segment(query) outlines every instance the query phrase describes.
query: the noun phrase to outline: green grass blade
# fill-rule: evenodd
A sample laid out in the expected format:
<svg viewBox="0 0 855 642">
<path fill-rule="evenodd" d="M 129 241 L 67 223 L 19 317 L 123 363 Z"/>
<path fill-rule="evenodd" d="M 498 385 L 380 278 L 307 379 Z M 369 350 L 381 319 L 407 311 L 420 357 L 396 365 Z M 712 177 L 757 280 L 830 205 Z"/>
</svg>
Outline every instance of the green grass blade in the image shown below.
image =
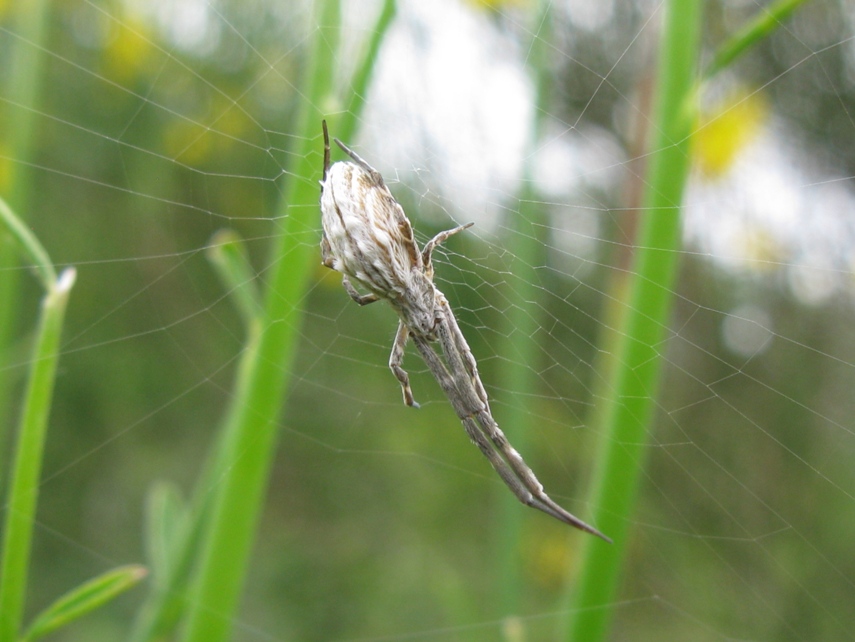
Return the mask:
<svg viewBox="0 0 855 642">
<path fill-rule="evenodd" d="M 37 131 L 36 118 L 41 100 L 41 88 L 51 4 L 50 0 L 30 0 L 10 5 L 12 24 L 8 33 L 14 33 L 4 95 L 9 108 L 4 114 L 3 141 L 15 162 L 10 165 L 11 174 L 8 197 L 12 208 L 19 212 L 25 211 L 32 185 L 26 168 L 33 156 Z"/>
<path fill-rule="evenodd" d="M 311 272 L 319 258 L 318 187 L 316 178 L 320 178 L 322 153 L 319 128 L 323 115 L 316 106 L 331 104 L 336 61 L 339 17 L 339 0 L 323 0 L 316 5 L 318 30 L 310 60 L 297 132 L 302 145 L 295 153 L 296 165 L 290 172 L 296 178 L 289 186 L 282 205 L 283 233 L 273 257 L 275 269 L 264 298 L 264 309 L 259 323 L 253 326 L 239 377 L 240 382 L 219 460 L 228 462 L 228 469 L 212 502 L 210 527 L 200 553 L 201 563 L 195 581 L 193 600 L 182 638 L 187 642 L 216 642 L 227 638 L 244 572 L 274 450 L 279 417 L 302 316 L 302 307 Z M 362 101 L 356 95 L 364 96 L 382 40 L 394 15 L 394 2 L 386 1 L 372 38 L 343 103 L 351 106 L 348 117 L 356 121 Z M 225 470 L 225 466 L 214 466 L 214 470 Z"/>
<path fill-rule="evenodd" d="M 60 338 L 67 301 L 75 279 L 75 270 L 69 269 L 62 273 L 57 281 L 53 283 L 43 299 L 28 383 L 20 423 L 8 499 L 6 503 L 6 518 L 2 557 L 0 564 L 0 642 L 14 642 L 19 635 L 26 591 L 33 525 L 35 518 L 43 453 L 59 351 Z"/>
<path fill-rule="evenodd" d="M 155 484 L 148 494 L 145 519 L 145 539 L 147 558 L 153 581 L 164 585 L 168 577 L 175 572 L 180 556 L 180 548 L 185 538 L 189 524 L 189 510 L 182 500 L 179 490 L 173 484 L 162 482 Z"/>
<path fill-rule="evenodd" d="M 183 615 L 187 600 L 188 582 L 203 535 L 208 527 L 213 497 L 211 489 L 218 486 L 234 456 L 236 434 L 239 429 L 240 409 L 245 400 L 255 366 L 263 308 L 242 243 L 234 232 L 227 230 L 215 234 L 208 256 L 241 315 L 247 332 L 247 341 L 236 378 L 235 394 L 217 433 L 218 439 L 196 484 L 196 495 L 188 507 L 183 507 L 177 493 L 160 486 L 153 488 L 150 496 L 147 535 L 148 560 L 153 572 L 151 591 L 138 612 L 129 637 L 129 642 L 145 642 L 164 639 L 172 632 Z"/>
<path fill-rule="evenodd" d="M 727 67 L 748 49 L 765 38 L 781 25 L 791 14 L 807 0 L 779 0 L 766 7 L 761 8 L 758 16 L 739 31 L 719 48 L 704 74 L 705 79 L 708 79 Z"/>
<path fill-rule="evenodd" d="M 538 384 L 536 370 L 540 354 L 536 336 L 541 320 L 539 312 L 543 289 L 538 285 L 536 265 L 544 265 L 543 253 L 545 246 L 542 233 L 546 228 L 538 223 L 543 216 L 543 206 L 536 201 L 531 190 L 524 188 L 519 194 L 518 211 L 512 213 L 513 219 L 507 223 L 505 246 L 513 249 L 512 262 L 507 269 L 513 276 L 512 286 L 506 289 L 507 312 L 503 315 L 502 340 L 498 353 L 502 355 L 501 366 L 497 372 L 498 384 L 501 389 L 511 391 L 505 398 L 501 413 L 502 429 L 514 447 L 526 457 L 526 445 L 532 416 L 530 402 L 536 396 Z M 505 614 L 518 613 L 524 591 L 521 554 L 522 525 L 527 510 L 511 492 L 503 485 L 496 490 L 500 493 L 494 531 L 496 542 L 496 600 Z M 556 488 L 548 488 L 547 492 L 555 493 Z"/>
<path fill-rule="evenodd" d="M 296 165 L 291 172 L 295 178 L 289 185 L 283 201 L 283 228 L 280 242 L 272 258 L 274 267 L 265 297 L 265 309 L 260 323 L 253 326 L 250 341 L 241 365 L 243 387 L 235 393 L 234 420 L 227 425 L 228 435 L 224 443 L 230 466 L 217 484 L 211 507 L 211 517 L 203 540 L 188 614 L 181 637 L 186 642 L 224 642 L 228 639 L 248 561 L 276 443 L 279 419 L 289 372 L 294 358 L 304 299 L 317 250 L 317 181 L 320 171 L 319 123 L 322 117 L 315 106 L 326 104 L 331 93 L 339 18 L 339 0 L 325 0 L 319 3 L 316 19 L 318 26 L 303 93 L 302 110 L 296 132 L 302 146 L 295 151 Z"/>
<path fill-rule="evenodd" d="M 249 324 L 255 319 L 259 319 L 263 309 L 261 298 L 256 286 L 255 273 L 249 263 L 244 245 L 239 235 L 234 230 L 221 230 L 216 233 L 212 239 L 207 252 L 208 259 L 215 268 L 220 278 L 242 317 L 245 324 Z"/>
<path fill-rule="evenodd" d="M 48 254 L 33 233 L 21 221 L 6 202 L 0 197 L 0 220 L 5 226 L 11 238 L 17 243 L 20 253 L 27 257 L 28 261 L 32 263 L 45 290 L 49 292 L 56 282 L 56 273 Z"/>
<path fill-rule="evenodd" d="M 295 137 L 304 143 L 293 155 L 298 165 L 288 169 L 295 178 L 282 202 L 283 233 L 273 257 L 274 276 L 262 301 L 254 289 L 251 269 L 243 258 L 234 254 L 233 239 L 218 237 L 224 256 L 213 256 L 219 272 L 247 324 L 249 337 L 237 375 L 235 394 L 211 460 L 197 487 L 193 525 L 181 546 L 175 570 L 157 587 L 141 611 L 131 639 L 135 642 L 145 642 L 166 635 L 183 608 L 187 567 L 195 554 L 200 557 L 191 598 L 191 611 L 184 622 L 183 639 L 214 640 L 227 636 L 241 583 L 275 445 L 276 429 L 302 314 L 302 303 L 318 249 L 318 187 L 315 177 L 320 177 L 322 145 L 319 141 L 321 114 L 314 106 L 332 104 L 332 82 L 336 61 L 338 1 L 325 0 L 317 6 L 319 30 L 310 56 L 311 68 L 305 77 L 303 108 Z M 394 2 L 387 0 L 343 103 L 353 106 L 340 120 L 354 128 L 362 102 L 354 94 L 365 95 L 382 39 L 394 14 Z M 247 283 L 251 291 L 242 291 Z"/>
<path fill-rule="evenodd" d="M 138 611 L 128 642 L 146 642 L 168 638 L 183 615 L 187 602 L 187 588 L 195 558 L 201 547 L 200 543 L 208 523 L 213 498 L 210 491 L 222 477 L 228 464 L 230 441 L 233 436 L 238 416 L 236 403 L 232 403 L 218 432 L 219 438 L 197 482 L 197 494 L 189 507 L 182 507 L 176 494 L 172 499 L 158 496 L 163 492 L 154 487 L 149 505 L 161 515 L 150 515 L 148 538 L 149 563 L 152 569 L 151 592 Z M 238 399 L 247 388 L 249 375 L 254 361 L 246 355 L 257 352 L 258 328 L 260 323 L 256 318 L 247 328 L 248 340 L 236 379 L 235 390 Z"/>
<path fill-rule="evenodd" d="M 533 161 L 535 147 L 540 144 L 544 117 L 548 112 L 551 82 L 549 55 L 551 16 L 551 2 L 541 1 L 533 27 L 528 59 L 529 70 L 535 77 L 536 89 L 534 124 L 521 186 L 517 195 L 518 211 L 511 209 L 505 228 L 505 246 L 512 249 L 510 263 L 506 268 L 513 277 L 512 285 L 504 290 L 507 313 L 503 315 L 502 342 L 498 349 L 502 357 L 497 373 L 499 388 L 513 392 L 507 397 L 501 416 L 502 428 L 516 449 L 525 454 L 531 418 L 529 401 L 536 396 L 538 381 L 536 373 L 539 351 L 537 331 L 541 325 L 540 311 L 544 289 L 538 284 L 538 267 L 546 264 L 546 249 L 547 214 L 535 191 Z M 525 509 L 516 498 L 502 485 L 496 524 L 496 600 L 505 614 L 519 612 L 523 590 L 520 549 Z"/>
<path fill-rule="evenodd" d="M 15 160 L 8 165 L 7 184 L 3 194 L 12 209 L 20 214 L 30 211 L 30 194 L 32 190 L 32 172 L 28 171 L 28 163 L 33 160 L 36 131 L 35 118 L 39 111 L 45 38 L 48 31 L 50 0 L 32 0 L 8 5 L 13 16 L 10 32 L 15 32 L 7 67 L 4 71 L 7 82 L 4 88 L 4 119 L 0 139 L 0 147 L 4 147 L 4 153 Z M 6 234 L 0 225 L 0 362 L 13 343 L 17 327 L 19 280 L 19 258 L 15 250 L 15 240 Z M 4 446 L 10 441 L 5 430 L 12 423 L 7 421 L 9 386 L 8 378 L 11 371 L 0 368 L 0 461 L 6 461 Z"/>
<path fill-rule="evenodd" d="M 52 604 L 34 619 L 33 623 L 23 637 L 23 642 L 30 642 L 57 630 L 82 617 L 135 586 L 146 576 L 147 570 L 137 564 L 113 569 L 97 577 L 70 591 Z"/>
<path fill-rule="evenodd" d="M 372 31 L 363 56 L 355 71 L 350 83 L 350 96 L 346 103 L 349 108 L 334 122 L 336 135 L 341 140 L 352 144 L 356 128 L 363 109 L 379 50 L 388 29 L 396 13 L 396 0 L 385 0 L 380 13 Z"/>
<path fill-rule="evenodd" d="M 581 571 L 571 610 L 573 616 L 567 640 L 598 642 L 606 637 L 626 552 L 639 479 L 645 463 L 648 437 L 652 424 L 661 368 L 660 348 L 668 327 L 681 238 L 680 207 L 689 165 L 689 143 L 694 116 L 690 104 L 696 73 L 700 35 L 701 3 L 697 0 L 668 0 L 660 55 L 651 147 L 639 238 L 625 308 L 620 313 L 621 319 L 614 362 L 610 365 L 610 386 L 599 415 L 602 419 L 602 443 L 595 469 L 591 503 L 595 508 L 594 523 L 614 540 L 612 547 L 594 538 L 583 539 Z"/>
</svg>

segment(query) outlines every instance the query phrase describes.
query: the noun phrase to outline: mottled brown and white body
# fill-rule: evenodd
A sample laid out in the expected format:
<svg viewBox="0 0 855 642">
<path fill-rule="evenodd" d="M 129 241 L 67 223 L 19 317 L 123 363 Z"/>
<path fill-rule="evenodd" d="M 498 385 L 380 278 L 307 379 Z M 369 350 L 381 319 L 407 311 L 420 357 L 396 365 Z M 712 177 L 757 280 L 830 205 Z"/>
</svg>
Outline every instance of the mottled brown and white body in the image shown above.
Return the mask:
<svg viewBox="0 0 855 642">
<path fill-rule="evenodd" d="M 406 341 L 411 338 L 451 403 L 469 436 L 520 501 L 571 525 L 609 541 L 606 536 L 565 510 L 548 497 L 533 473 L 516 450 L 512 448 L 492 416 L 487 396 L 477 371 L 477 365 L 446 298 L 433 284 L 432 250 L 452 235 L 469 227 L 471 223 L 438 234 L 419 251 L 410 222 L 378 172 L 337 139 L 336 143 L 355 161 L 331 164 L 328 132 L 324 121 L 324 169 L 321 184 L 321 205 L 323 232 L 321 244 L 323 264 L 342 273 L 343 287 L 360 306 L 385 298 L 399 315 L 399 326 L 390 357 L 389 366 L 401 384 L 405 403 L 416 408 L 407 374 L 402 367 Z M 359 294 L 350 279 L 365 287 L 368 294 Z M 440 344 L 444 361 L 431 346 L 432 341 Z"/>
</svg>

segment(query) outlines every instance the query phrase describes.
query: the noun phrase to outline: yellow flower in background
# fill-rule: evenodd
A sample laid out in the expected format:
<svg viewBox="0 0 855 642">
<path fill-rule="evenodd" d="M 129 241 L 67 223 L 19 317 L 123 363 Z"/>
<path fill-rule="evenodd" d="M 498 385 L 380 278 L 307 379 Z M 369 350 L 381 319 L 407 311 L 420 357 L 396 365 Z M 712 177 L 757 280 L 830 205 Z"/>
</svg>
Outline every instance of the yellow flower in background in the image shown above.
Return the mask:
<svg viewBox="0 0 855 642">
<path fill-rule="evenodd" d="M 231 149 L 237 141 L 245 140 L 247 133 L 253 126 L 247 114 L 223 96 L 217 96 L 207 114 L 190 119 L 174 118 L 164 130 L 163 143 L 165 153 L 180 162 L 195 167 L 203 167 L 208 159 L 227 157 Z"/>
<path fill-rule="evenodd" d="M 758 93 L 748 93 L 740 92 L 721 104 L 714 111 L 700 115 L 699 126 L 693 135 L 693 152 L 697 164 L 706 176 L 712 178 L 719 177 L 727 172 L 738 155 L 761 130 L 768 118 L 768 106 L 764 97 Z"/>
<path fill-rule="evenodd" d="M 184 164 L 196 167 L 200 166 L 211 155 L 212 145 L 211 132 L 204 124 L 189 120 L 174 118 L 163 130 L 163 145 L 166 155 Z"/>
<path fill-rule="evenodd" d="M 121 84 L 124 84 L 140 75 L 144 70 L 151 56 L 153 50 L 152 37 L 149 27 L 142 19 L 136 18 L 132 15 L 124 15 L 120 21 L 113 21 L 109 40 L 103 50 L 105 75 Z"/>
<path fill-rule="evenodd" d="M 568 570 L 574 563 L 575 552 L 571 546 L 572 540 L 568 538 L 566 532 L 557 529 L 546 534 L 541 532 L 537 538 L 526 538 L 523 550 L 524 564 L 529 576 L 539 585 L 550 590 L 558 590 L 564 585 L 568 576 Z"/>
</svg>

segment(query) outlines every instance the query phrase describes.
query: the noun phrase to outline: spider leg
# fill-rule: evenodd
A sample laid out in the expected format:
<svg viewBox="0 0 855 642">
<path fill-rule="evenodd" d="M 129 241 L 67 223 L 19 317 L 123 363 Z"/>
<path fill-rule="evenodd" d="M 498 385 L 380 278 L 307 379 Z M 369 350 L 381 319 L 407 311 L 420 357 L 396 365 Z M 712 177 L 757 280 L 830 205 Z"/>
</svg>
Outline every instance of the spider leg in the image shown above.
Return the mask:
<svg viewBox="0 0 855 642">
<path fill-rule="evenodd" d="M 459 418 L 471 416 L 481 403 L 470 386 L 465 386 L 461 389 L 451 373 L 428 341 L 423 336 L 412 334 L 413 341 L 429 369 L 445 393 Z"/>
<path fill-rule="evenodd" d="M 371 174 L 379 185 L 385 185 L 385 184 L 380 173 L 346 145 L 337 138 L 333 139 L 339 147 L 359 166 Z"/>
<path fill-rule="evenodd" d="M 334 269 L 334 258 L 331 246 L 325 232 L 323 232 L 320 246 L 322 255 L 322 265 L 330 269 Z"/>
<path fill-rule="evenodd" d="M 330 164 L 330 146 L 329 137 L 326 120 L 322 120 L 322 125 L 324 141 L 324 159 L 322 185 L 326 180 Z"/>
<path fill-rule="evenodd" d="M 422 251 L 422 255 L 425 266 L 430 266 L 432 251 L 439 245 L 445 241 L 451 236 L 466 229 L 473 226 L 475 222 L 471 222 L 452 229 L 441 232 L 434 236 L 425 246 Z"/>
<path fill-rule="evenodd" d="M 450 365 L 454 371 L 455 376 L 464 379 L 468 379 L 486 410 L 490 411 L 488 398 L 477 370 L 477 363 L 449 305 L 443 294 L 437 290 L 437 303 L 442 312 L 443 323 L 439 325 L 438 332 L 441 344 L 448 353 L 453 345 L 454 351 L 461 359 L 452 359 L 447 356 Z"/>
<path fill-rule="evenodd" d="M 401 366 L 403 360 L 405 348 L 409 335 L 409 331 L 406 325 L 400 320 L 395 338 L 389 360 L 389 366 L 396 378 L 401 384 L 404 402 L 407 405 L 415 408 L 419 408 L 419 404 L 415 402 L 409 382 L 409 377 L 407 373 Z"/>
<path fill-rule="evenodd" d="M 363 295 L 358 292 L 351 283 L 347 275 L 343 273 L 342 278 L 342 285 L 350 297 L 357 303 L 362 306 L 378 301 L 380 297 L 374 293 L 370 293 Z"/>
</svg>

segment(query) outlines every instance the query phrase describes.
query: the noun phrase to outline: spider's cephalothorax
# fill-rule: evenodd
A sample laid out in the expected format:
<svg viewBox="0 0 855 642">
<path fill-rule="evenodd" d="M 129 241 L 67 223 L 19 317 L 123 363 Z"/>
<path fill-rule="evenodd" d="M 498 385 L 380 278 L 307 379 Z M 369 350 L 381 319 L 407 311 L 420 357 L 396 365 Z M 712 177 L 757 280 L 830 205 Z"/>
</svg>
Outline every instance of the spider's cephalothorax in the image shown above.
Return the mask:
<svg viewBox="0 0 855 642">
<path fill-rule="evenodd" d="M 519 500 L 573 526 L 609 541 L 603 534 L 565 510 L 547 496 L 534 474 L 507 440 L 492 416 L 485 390 L 478 374 L 476 363 L 445 296 L 434 286 L 431 256 L 434 248 L 452 235 L 470 227 L 471 223 L 440 233 L 430 240 L 420 252 L 414 237 L 412 225 L 377 171 L 337 139 L 337 143 L 354 161 L 330 164 L 329 135 L 324 121 L 324 166 L 321 184 L 321 205 L 323 232 L 321 248 L 324 265 L 342 273 L 343 287 L 358 304 L 365 305 L 385 298 L 399 315 L 399 325 L 388 364 L 401 385 L 405 404 L 416 407 L 406 371 L 402 367 L 405 346 L 410 337 L 448 398 L 470 437 Z M 369 293 L 359 294 L 350 279 L 364 287 Z M 434 340 L 440 344 L 443 358 L 431 347 Z"/>
</svg>

